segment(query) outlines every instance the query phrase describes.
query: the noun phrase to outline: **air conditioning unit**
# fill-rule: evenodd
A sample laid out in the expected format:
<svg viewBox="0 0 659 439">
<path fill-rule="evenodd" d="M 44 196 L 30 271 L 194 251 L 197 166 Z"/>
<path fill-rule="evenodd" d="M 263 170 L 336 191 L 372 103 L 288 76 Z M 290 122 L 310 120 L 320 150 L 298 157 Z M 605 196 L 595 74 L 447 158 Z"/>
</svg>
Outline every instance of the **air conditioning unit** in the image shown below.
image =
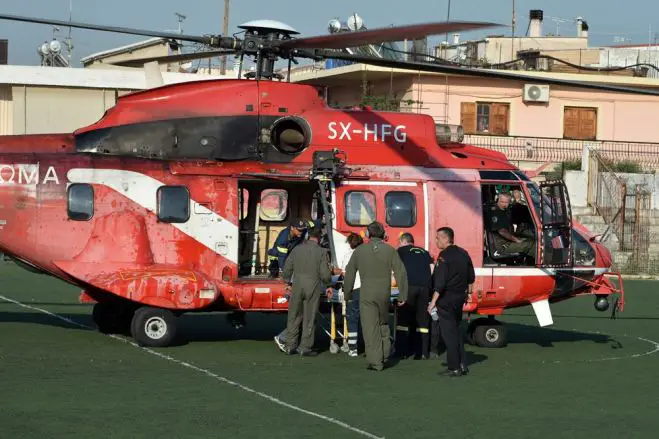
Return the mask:
<svg viewBox="0 0 659 439">
<path fill-rule="evenodd" d="M 523 102 L 549 102 L 549 94 L 550 90 L 548 85 L 525 84 L 523 94 Z"/>
</svg>

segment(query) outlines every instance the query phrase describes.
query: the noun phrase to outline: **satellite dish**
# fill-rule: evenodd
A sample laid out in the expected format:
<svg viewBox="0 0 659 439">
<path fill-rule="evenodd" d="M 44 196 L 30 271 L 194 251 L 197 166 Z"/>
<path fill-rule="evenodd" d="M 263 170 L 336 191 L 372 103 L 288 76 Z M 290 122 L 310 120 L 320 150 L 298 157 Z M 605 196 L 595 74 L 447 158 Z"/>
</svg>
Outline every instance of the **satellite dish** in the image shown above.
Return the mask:
<svg viewBox="0 0 659 439">
<path fill-rule="evenodd" d="M 342 26 L 340 20 L 337 18 L 333 18 L 335 19 L 330 20 L 328 24 L 328 29 L 329 33 L 336 33 L 340 31 Z"/>
<path fill-rule="evenodd" d="M 61 51 L 61 44 L 60 42 L 56 40 L 52 40 L 49 45 L 49 48 L 51 52 L 55 54 L 59 54 Z"/>
<path fill-rule="evenodd" d="M 347 21 L 347 25 L 350 30 L 353 31 L 359 30 L 363 28 L 364 26 L 363 19 L 357 14 L 355 13 L 349 17 Z"/>
<path fill-rule="evenodd" d="M 50 52 L 50 48 L 48 43 L 46 42 L 41 45 L 39 50 L 42 55 L 48 55 Z"/>
</svg>

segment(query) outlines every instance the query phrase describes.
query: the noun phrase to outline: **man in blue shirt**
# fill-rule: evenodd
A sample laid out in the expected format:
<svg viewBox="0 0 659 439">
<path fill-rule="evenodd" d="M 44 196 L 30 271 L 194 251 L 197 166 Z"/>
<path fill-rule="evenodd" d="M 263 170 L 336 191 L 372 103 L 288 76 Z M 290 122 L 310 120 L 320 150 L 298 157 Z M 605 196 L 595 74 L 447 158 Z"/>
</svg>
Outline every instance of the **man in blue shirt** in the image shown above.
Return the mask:
<svg viewBox="0 0 659 439">
<path fill-rule="evenodd" d="M 280 272 L 284 267 L 286 259 L 290 253 L 296 246 L 304 241 L 306 231 L 308 226 L 313 226 L 313 222 L 296 219 L 291 224 L 291 225 L 280 232 L 272 248 L 268 250 L 268 254 L 270 262 L 269 269 L 271 277 L 278 277 Z"/>
</svg>

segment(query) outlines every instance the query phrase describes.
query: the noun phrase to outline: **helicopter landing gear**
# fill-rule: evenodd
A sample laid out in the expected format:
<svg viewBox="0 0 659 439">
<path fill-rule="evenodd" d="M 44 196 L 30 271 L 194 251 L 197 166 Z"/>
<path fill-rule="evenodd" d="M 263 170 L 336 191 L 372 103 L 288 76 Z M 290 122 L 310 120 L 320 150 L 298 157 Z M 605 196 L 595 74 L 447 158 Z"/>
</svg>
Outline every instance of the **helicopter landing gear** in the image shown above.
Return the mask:
<svg viewBox="0 0 659 439">
<path fill-rule="evenodd" d="M 177 328 L 177 321 L 176 317 L 171 311 L 164 309 L 148 307 L 142 307 L 137 310 L 134 315 L 130 327 L 132 336 L 138 345 L 142 347 L 165 347 L 170 345 L 176 336 Z"/>
<path fill-rule="evenodd" d="M 480 347 L 491 348 L 500 348 L 506 346 L 507 342 L 507 332 L 505 326 L 500 322 L 491 317 L 487 318 L 480 318 L 471 322 L 467 330 L 467 340 L 470 344 L 474 344 Z"/>
<path fill-rule="evenodd" d="M 124 303 L 117 301 L 106 301 L 102 302 L 98 302 L 94 305 L 92 313 L 92 318 L 99 331 L 104 334 L 128 334 L 130 330 L 131 321 L 133 317 L 134 309 Z"/>
</svg>

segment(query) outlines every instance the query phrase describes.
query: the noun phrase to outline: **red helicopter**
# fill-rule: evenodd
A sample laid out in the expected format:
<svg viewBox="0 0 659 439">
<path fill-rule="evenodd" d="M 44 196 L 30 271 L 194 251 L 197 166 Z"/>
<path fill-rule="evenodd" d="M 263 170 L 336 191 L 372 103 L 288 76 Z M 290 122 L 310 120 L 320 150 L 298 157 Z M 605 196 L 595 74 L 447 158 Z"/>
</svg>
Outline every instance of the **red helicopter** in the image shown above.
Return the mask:
<svg viewBox="0 0 659 439">
<path fill-rule="evenodd" d="M 429 62 L 400 61 L 345 53 L 344 48 L 496 26 L 490 23 L 462 22 L 433 23 L 300 38 L 291 26 L 266 19 L 242 24 L 245 36 L 195 36 L 5 15 L 3 19 L 166 38 L 206 44 L 212 51 L 147 59 L 138 62 L 174 62 L 232 54 L 256 58 L 256 70 L 234 80 L 210 80 L 169 85 L 125 95 L 98 122 L 69 134 L 3 136 L 0 140 L 0 250 L 25 267 L 66 281 L 83 289 L 81 300 L 94 303 L 93 319 L 101 332 L 129 332 L 141 346 L 170 346 L 177 332 L 177 317 L 188 312 L 228 312 L 235 325 L 241 324 L 245 312 L 281 312 L 287 309 L 283 281 L 267 276 L 268 249 L 294 216 L 321 220 L 334 264 L 347 251 L 346 234 L 361 231 L 375 219 L 385 225 L 389 237 L 411 231 L 418 245 L 437 255 L 433 232 L 444 225 L 454 228 L 459 244 L 471 253 L 478 277 L 464 312 L 486 316 L 470 322 L 468 334 L 479 346 L 498 347 L 506 345 L 506 327 L 494 318 L 508 309 L 531 304 L 542 327 L 553 323 L 549 304 L 585 294 L 595 295 L 595 308 L 604 312 L 609 306 L 608 296 L 618 294 L 612 313 L 623 310 L 624 295 L 621 275 L 611 272 L 612 254 L 590 232 L 572 220 L 567 191 L 562 181 L 534 183 L 499 152 L 464 144 L 461 127 L 436 124 L 430 115 L 373 111 L 369 108 L 346 110 L 330 108 L 318 87 L 287 82 L 274 68 L 278 59 L 294 62 L 298 59 L 334 59 L 399 68 L 646 94 L 658 94 L 652 91 L 519 75 Z M 535 261 L 518 254 L 503 259 L 493 250 L 487 214 L 501 186 L 522 195 L 537 248 Z M 621 283 L 617 289 L 608 277 L 617 276 Z"/>
</svg>

